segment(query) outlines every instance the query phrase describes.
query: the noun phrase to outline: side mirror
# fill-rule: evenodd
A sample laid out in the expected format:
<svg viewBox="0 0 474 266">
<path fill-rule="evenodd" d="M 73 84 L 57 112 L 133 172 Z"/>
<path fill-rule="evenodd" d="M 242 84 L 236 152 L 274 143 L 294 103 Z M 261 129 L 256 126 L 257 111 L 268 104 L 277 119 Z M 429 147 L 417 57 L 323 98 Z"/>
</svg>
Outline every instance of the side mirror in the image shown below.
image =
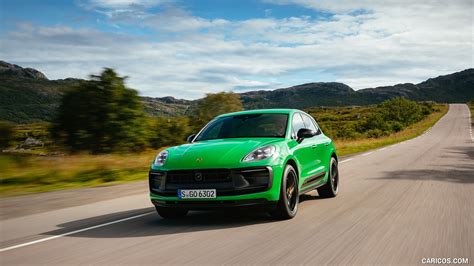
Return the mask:
<svg viewBox="0 0 474 266">
<path fill-rule="evenodd" d="M 188 136 L 187 141 L 189 143 L 191 143 L 194 139 L 196 136 L 196 134 L 191 134 L 193 135 Z"/>
<path fill-rule="evenodd" d="M 310 129 L 304 128 L 302 128 L 298 130 L 297 135 L 297 142 L 300 143 L 301 143 L 303 139 L 308 138 L 310 138 L 316 135 L 317 133 Z"/>
</svg>

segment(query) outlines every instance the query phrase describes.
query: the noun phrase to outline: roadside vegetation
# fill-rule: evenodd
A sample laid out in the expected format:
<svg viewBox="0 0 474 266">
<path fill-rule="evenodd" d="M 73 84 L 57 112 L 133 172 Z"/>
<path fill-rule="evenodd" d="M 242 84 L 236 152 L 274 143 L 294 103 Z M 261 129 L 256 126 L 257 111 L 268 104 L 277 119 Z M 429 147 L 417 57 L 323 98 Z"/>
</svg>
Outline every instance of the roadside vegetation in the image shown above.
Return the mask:
<svg viewBox="0 0 474 266">
<path fill-rule="evenodd" d="M 187 116 L 165 117 L 154 118 L 146 116 L 136 91 L 125 87 L 124 78 L 120 77 L 111 69 L 105 69 L 100 76 L 92 76 L 90 81 L 80 83 L 66 92 L 58 109 L 58 114 L 52 123 L 18 124 L 0 122 L 0 148 L 4 151 L 0 155 L 0 196 L 17 195 L 62 189 L 115 184 L 139 180 L 146 180 L 148 168 L 157 151 L 165 147 L 184 143 L 187 136 L 196 132 L 217 114 L 243 110 L 242 104 L 238 95 L 231 92 L 209 94 L 191 107 Z M 420 134 L 434 124 L 447 110 L 447 106 L 431 103 L 420 103 L 401 98 L 394 98 L 378 105 L 334 108 L 312 108 L 305 110 L 316 118 L 325 133 L 334 139 L 340 155 L 360 152 L 412 138 Z"/>
<path fill-rule="evenodd" d="M 313 108 L 306 110 L 310 114 L 315 117 L 326 135 L 331 136 L 334 140 L 340 156 L 361 152 L 403 141 L 417 136 L 422 133 L 430 127 L 446 113 L 448 109 L 447 105 L 438 104 L 427 102 L 419 103 L 398 97 L 393 99 L 385 101 L 381 104 L 375 105 L 357 107 Z"/>
<path fill-rule="evenodd" d="M 420 135 L 434 125 L 448 110 L 448 105 L 436 105 L 434 111 L 418 122 L 414 123 L 399 131 L 385 136 L 374 138 L 368 138 L 340 139 L 336 138 L 335 141 L 336 147 L 338 151 L 338 155 L 341 156 L 367 151 L 407 140 L 416 137 Z"/>
</svg>

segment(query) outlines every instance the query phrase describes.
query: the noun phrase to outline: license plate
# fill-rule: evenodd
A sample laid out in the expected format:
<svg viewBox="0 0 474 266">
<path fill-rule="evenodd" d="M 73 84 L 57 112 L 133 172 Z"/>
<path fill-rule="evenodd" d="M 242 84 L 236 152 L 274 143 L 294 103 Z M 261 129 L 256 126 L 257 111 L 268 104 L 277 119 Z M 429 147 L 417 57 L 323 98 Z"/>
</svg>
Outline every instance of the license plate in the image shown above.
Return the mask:
<svg viewBox="0 0 474 266">
<path fill-rule="evenodd" d="M 216 198 L 216 189 L 181 189 L 183 190 L 178 190 L 178 197 L 181 199 L 199 199 Z"/>
</svg>

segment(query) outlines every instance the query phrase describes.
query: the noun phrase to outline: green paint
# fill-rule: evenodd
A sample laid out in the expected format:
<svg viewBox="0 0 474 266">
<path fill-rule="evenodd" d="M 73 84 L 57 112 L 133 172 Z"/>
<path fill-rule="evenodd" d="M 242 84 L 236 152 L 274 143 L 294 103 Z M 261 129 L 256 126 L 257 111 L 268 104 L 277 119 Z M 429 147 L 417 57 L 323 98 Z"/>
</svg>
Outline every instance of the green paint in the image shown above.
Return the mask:
<svg viewBox="0 0 474 266">
<path fill-rule="evenodd" d="M 312 137 L 306 138 L 299 142 L 295 138 L 296 133 L 292 124 L 293 119 L 295 115 L 308 115 L 302 111 L 293 109 L 271 109 L 264 110 L 246 111 L 222 115 L 217 117 L 202 130 L 201 135 L 213 122 L 226 118 L 239 116 L 264 114 L 282 114 L 287 116 L 285 136 L 275 137 L 250 137 L 218 138 L 206 140 L 199 140 L 200 135 L 197 136 L 197 141 L 166 149 L 169 154 L 163 166 L 157 166 L 152 164 L 151 169 L 156 171 L 213 169 L 226 168 L 230 169 L 265 166 L 271 167 L 273 171 L 273 178 L 271 187 L 267 190 L 262 192 L 249 194 L 226 196 L 217 196 L 214 200 L 230 200 L 263 199 L 276 202 L 280 196 L 280 189 L 284 166 L 292 161 L 296 166 L 299 178 L 299 184 L 300 190 L 306 179 L 310 178 L 322 173 L 326 173 L 318 184 L 323 184 L 327 182 L 330 158 L 337 154 L 332 140 L 322 132 Z M 249 162 L 243 162 L 243 158 L 254 150 L 270 144 L 277 148 L 271 157 L 259 161 Z M 162 200 L 179 201 L 178 196 L 162 196 L 151 193 L 151 200 Z"/>
</svg>

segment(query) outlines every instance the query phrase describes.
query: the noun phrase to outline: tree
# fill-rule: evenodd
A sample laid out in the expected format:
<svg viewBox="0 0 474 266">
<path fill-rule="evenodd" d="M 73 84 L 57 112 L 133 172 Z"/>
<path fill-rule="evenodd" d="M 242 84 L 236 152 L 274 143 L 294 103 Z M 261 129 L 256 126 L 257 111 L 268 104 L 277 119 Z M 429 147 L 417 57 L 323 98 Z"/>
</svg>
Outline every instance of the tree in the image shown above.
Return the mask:
<svg viewBox="0 0 474 266">
<path fill-rule="evenodd" d="M 243 110 L 243 106 L 239 95 L 235 93 L 231 92 L 220 92 L 214 94 L 210 93 L 205 95 L 207 96 L 200 100 L 199 100 L 195 109 L 191 115 L 193 129 L 197 130 L 204 126 L 208 122 L 216 116 L 225 113 L 234 112 Z"/>
<path fill-rule="evenodd" d="M 9 123 L 4 121 L 0 121 L 0 149 L 8 148 L 12 143 L 13 139 L 14 130 L 13 129 L 13 125 Z"/>
<path fill-rule="evenodd" d="M 155 119 L 155 123 L 152 127 L 152 135 L 150 138 L 151 147 L 155 148 L 160 148 L 160 147 L 176 145 L 185 142 L 186 137 L 191 133 L 188 117 L 182 116 L 184 117 L 159 117 Z"/>
<path fill-rule="evenodd" d="M 118 76 L 113 69 L 107 68 L 98 76 L 92 75 L 90 80 L 83 82 L 76 88 L 68 92 L 64 95 L 55 120 L 52 127 L 52 136 L 63 143 L 72 151 L 86 150 L 95 153 L 104 153 L 118 151 L 137 151 L 143 149 L 146 143 L 146 127 L 144 111 L 136 91 L 128 88 L 124 85 L 125 78 Z"/>
</svg>

